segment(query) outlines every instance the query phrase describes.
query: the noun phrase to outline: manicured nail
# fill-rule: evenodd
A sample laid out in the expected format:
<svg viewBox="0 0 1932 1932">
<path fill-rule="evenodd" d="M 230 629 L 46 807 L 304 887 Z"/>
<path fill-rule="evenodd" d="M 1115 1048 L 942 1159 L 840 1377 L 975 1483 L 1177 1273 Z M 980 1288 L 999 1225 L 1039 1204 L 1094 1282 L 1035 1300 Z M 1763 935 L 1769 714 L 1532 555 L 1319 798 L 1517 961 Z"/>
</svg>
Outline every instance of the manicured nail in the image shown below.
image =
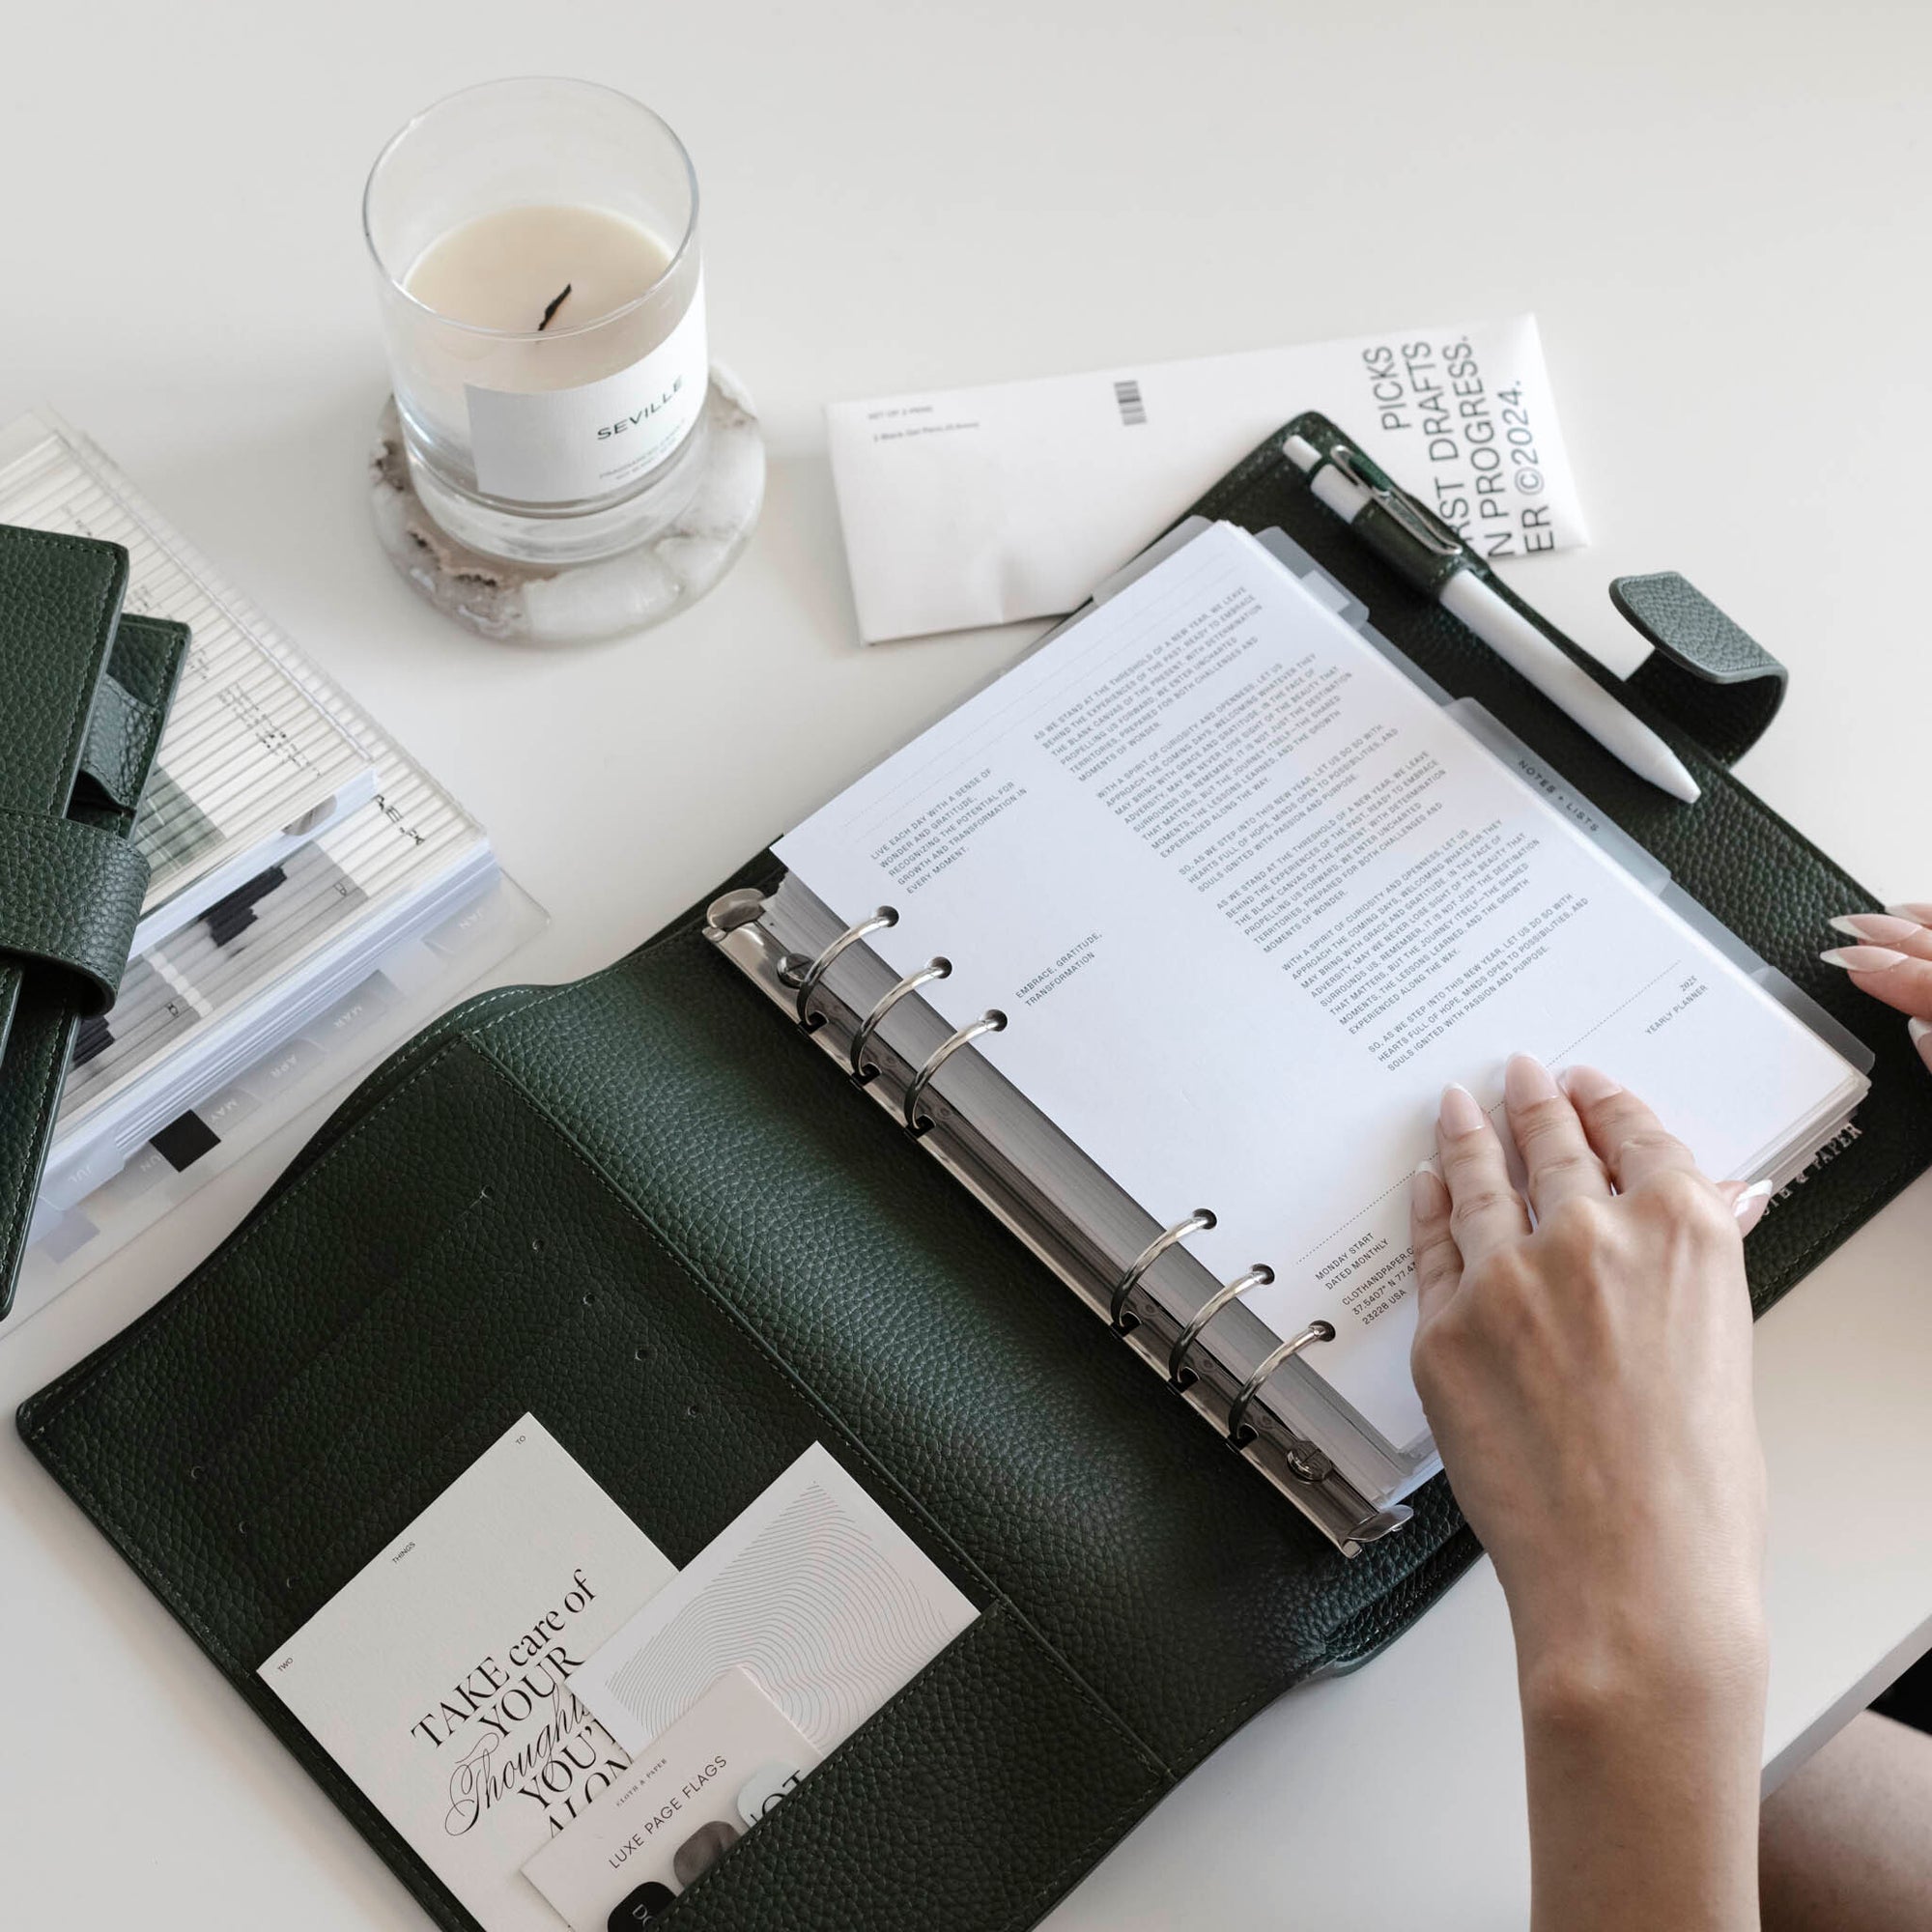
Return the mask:
<svg viewBox="0 0 1932 1932">
<path fill-rule="evenodd" d="M 1598 1068 L 1580 1065 L 1570 1067 L 1564 1075 L 1564 1086 L 1571 1099 L 1582 1105 L 1592 1105 L 1619 1094 L 1624 1091 L 1620 1084 Z"/>
<path fill-rule="evenodd" d="M 1876 913 L 1834 917 L 1828 922 L 1833 929 L 1852 938 L 1885 945 L 1909 938 L 1924 929 L 1918 922 L 1902 917 Z"/>
<path fill-rule="evenodd" d="M 1908 1026 L 1909 1038 L 1923 1050 L 1924 1044 L 1932 1036 L 1932 1022 L 1916 1016 L 1909 1019 Z"/>
<path fill-rule="evenodd" d="M 1770 1201 L 1773 1190 L 1769 1180 L 1760 1180 L 1741 1192 L 1732 1203 L 1735 1217 L 1745 1233 L 1749 1233 L 1761 1217 Z"/>
<path fill-rule="evenodd" d="M 1885 946 L 1856 945 L 1851 947 L 1827 950 L 1819 955 L 1822 961 L 1848 971 L 1874 973 L 1888 971 L 1907 961 L 1908 955 Z"/>
<path fill-rule="evenodd" d="M 1438 1217 L 1448 1209 L 1450 1203 L 1445 1184 L 1430 1165 L 1426 1163 L 1415 1171 L 1411 1185 L 1411 1208 L 1417 1216 L 1427 1218 Z"/>
<path fill-rule="evenodd" d="M 1483 1129 L 1487 1123 L 1485 1113 L 1469 1091 L 1462 1085 L 1453 1083 L 1444 1089 L 1441 1098 L 1438 1118 L 1442 1133 L 1451 1138 L 1459 1138 Z"/>
<path fill-rule="evenodd" d="M 1505 1096 L 1510 1109 L 1519 1110 L 1560 1097 L 1556 1083 L 1544 1065 L 1532 1056 L 1520 1054 L 1511 1057 L 1507 1065 L 1505 1078 Z"/>
<path fill-rule="evenodd" d="M 1918 924 L 1932 926 L 1932 901 L 1905 902 L 1887 907 L 1887 912 L 1893 916 L 1908 919 Z"/>
</svg>

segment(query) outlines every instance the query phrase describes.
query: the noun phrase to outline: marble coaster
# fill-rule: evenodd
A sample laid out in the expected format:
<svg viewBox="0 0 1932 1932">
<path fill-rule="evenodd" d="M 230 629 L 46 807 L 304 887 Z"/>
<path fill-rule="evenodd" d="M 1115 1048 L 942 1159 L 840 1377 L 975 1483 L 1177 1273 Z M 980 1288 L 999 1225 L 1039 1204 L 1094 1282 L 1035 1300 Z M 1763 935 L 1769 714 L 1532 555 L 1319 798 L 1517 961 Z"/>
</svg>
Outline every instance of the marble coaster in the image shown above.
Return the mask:
<svg viewBox="0 0 1932 1932">
<path fill-rule="evenodd" d="M 657 626 L 701 598 L 731 567 L 755 527 L 764 496 L 765 455 L 760 427 L 750 401 L 723 371 L 713 367 L 705 403 L 710 437 L 705 470 L 688 506 L 667 530 L 624 553 L 582 564 L 546 566 L 501 559 L 471 550 L 444 532 L 425 512 L 412 482 L 393 397 L 384 405 L 371 467 L 372 515 L 384 554 L 413 588 L 440 611 L 486 639 L 535 646 L 565 646 L 601 640 Z"/>
</svg>

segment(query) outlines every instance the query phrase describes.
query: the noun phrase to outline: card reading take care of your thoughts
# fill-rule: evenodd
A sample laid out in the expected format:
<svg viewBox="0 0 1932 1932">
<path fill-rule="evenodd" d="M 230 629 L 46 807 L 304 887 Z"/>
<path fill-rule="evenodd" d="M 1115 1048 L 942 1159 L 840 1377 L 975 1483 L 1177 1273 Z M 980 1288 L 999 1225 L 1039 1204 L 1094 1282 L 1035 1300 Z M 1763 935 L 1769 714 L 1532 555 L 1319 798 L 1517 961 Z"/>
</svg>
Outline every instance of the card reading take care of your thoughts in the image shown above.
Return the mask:
<svg viewBox="0 0 1932 1932">
<path fill-rule="evenodd" d="M 526 1414 L 260 1668 L 259 1674 L 469 1912 L 493 1932 L 557 1932 L 558 1918 L 523 1874 L 524 1864 L 629 1766 L 629 1757 L 579 1699 L 570 1680 L 591 1654 L 676 1573 L 673 1565 L 533 1417 Z"/>
</svg>

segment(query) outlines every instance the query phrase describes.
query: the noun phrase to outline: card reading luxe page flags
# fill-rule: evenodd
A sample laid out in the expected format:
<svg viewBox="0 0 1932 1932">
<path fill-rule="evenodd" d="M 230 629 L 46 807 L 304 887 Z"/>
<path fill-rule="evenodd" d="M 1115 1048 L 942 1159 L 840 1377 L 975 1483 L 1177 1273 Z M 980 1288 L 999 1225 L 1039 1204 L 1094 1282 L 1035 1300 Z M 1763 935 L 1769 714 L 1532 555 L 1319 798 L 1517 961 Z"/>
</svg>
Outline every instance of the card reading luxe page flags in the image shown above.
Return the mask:
<svg viewBox="0 0 1932 1932">
<path fill-rule="evenodd" d="M 648 1921 L 779 1804 L 819 1761 L 819 1754 L 746 1670 L 733 1667 L 645 1749 L 590 1810 L 547 1844 L 526 1867 L 526 1875 L 577 1932 L 600 1932 Z"/>
<path fill-rule="evenodd" d="M 534 1418 L 526 1414 L 258 1671 L 466 1908 L 493 1932 L 557 1932 L 557 1918 L 523 1875 L 523 1864 L 629 1768 L 629 1757 L 578 1698 L 570 1679 L 584 1661 L 676 1572 L 673 1566 Z"/>
</svg>

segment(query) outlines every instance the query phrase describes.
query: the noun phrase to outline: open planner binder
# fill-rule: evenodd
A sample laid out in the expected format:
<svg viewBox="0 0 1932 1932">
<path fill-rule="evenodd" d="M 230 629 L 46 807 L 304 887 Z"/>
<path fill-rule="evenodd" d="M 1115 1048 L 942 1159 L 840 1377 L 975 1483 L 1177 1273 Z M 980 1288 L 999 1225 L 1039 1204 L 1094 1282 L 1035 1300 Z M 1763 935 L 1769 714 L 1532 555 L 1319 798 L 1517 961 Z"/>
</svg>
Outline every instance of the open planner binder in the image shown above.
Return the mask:
<svg viewBox="0 0 1932 1932">
<path fill-rule="evenodd" d="M 1348 1555 L 1404 1524 L 1410 1513 L 1403 1498 L 1441 1466 L 1432 1442 L 1394 1443 L 1323 1379 L 1316 1365 L 1334 1325 L 1319 1317 L 1279 1335 L 1252 1313 L 1241 1296 L 1275 1274 L 1266 1263 L 1223 1282 L 1186 1248 L 1190 1236 L 1217 1224 L 1211 1204 L 1167 1223 L 1131 1196 L 992 1065 L 979 1043 L 1026 1020 L 996 1009 L 952 1028 L 924 994 L 950 959 L 900 976 L 867 942 L 897 922 L 895 908 L 832 910 L 791 871 L 771 892 L 740 888 L 711 904 L 704 933 L 927 1151 L 981 1201 Z M 1852 1033 L 1684 892 L 1661 864 L 1584 800 L 1473 698 L 1454 698 L 1370 624 L 1368 610 L 1282 529 L 1257 533 L 1270 554 L 1494 756 L 1858 1071 L 1868 1073 L 1873 1056 Z M 1772 1152 L 1764 1176 L 1778 1189 L 1790 1184 L 1843 1132 L 1863 1082 Z M 1189 518 L 1098 588 L 1089 606 L 1037 642 L 1042 649 L 1209 528 L 1207 518 Z"/>
<path fill-rule="evenodd" d="M 1009 1010 L 1007 1032 L 957 1044 L 905 994 L 866 1026 L 907 969 L 883 980 L 867 934 L 825 956 L 872 908 L 828 887 L 817 905 L 762 851 L 622 960 L 568 986 L 498 988 L 458 1005 L 368 1076 L 232 1237 L 161 1302 L 23 1406 L 18 1426 L 33 1453 L 191 1635 L 230 1687 L 446 1932 L 497 1932 L 469 1911 L 258 1672 L 526 1412 L 681 1571 L 803 1454 L 819 1443 L 978 1612 L 972 1623 L 652 1921 L 675 1932 L 1013 1932 L 1039 1919 L 1181 1777 L 1291 1686 L 1362 1663 L 1425 1611 L 1478 1554 L 1444 1482 L 1351 1425 L 1309 1342 L 1262 1378 L 1228 1445 L 1229 1411 L 1266 1361 L 1246 1293 L 1220 1305 L 1180 1354 L 1196 1382 L 1172 1386 L 1175 1345 L 1240 1268 L 1204 1265 L 1223 1229 L 1178 1230 L 1194 1207 L 1236 1212 L 1210 1185 L 1163 1215 L 1094 1186 L 1076 1152 L 984 1077 L 1047 1009 Z M 1372 613 L 1376 630 L 1439 688 L 1479 704 L 1661 890 L 1666 873 L 1717 922 L 1694 946 L 1746 948 L 1876 1052 L 1855 1118 L 1749 1236 L 1752 1306 L 1762 1310 L 1932 1162 L 1932 1112 L 1906 1031 L 1816 960 L 1826 919 L 1874 900 L 1728 773 L 1771 713 L 1782 673 L 1679 580 L 1626 580 L 1622 595 L 1659 652 L 1621 694 L 1672 743 L 1704 790 L 1688 808 L 1644 785 L 1316 502 L 1275 436 L 1194 507 L 1253 533 L 1281 528 Z M 1821 1037 L 1758 997 L 1735 949 L 1727 971 L 1759 1019 L 1822 1054 Z M 1293 1260 L 1237 1229 L 1239 1262 Z M 956 1000 L 975 962 L 966 931 L 954 939 Z M 1308 416 L 1291 427 L 1317 443 L 1340 433 Z M 1123 1287 L 1124 1344 L 1103 1325 Z"/>
</svg>

